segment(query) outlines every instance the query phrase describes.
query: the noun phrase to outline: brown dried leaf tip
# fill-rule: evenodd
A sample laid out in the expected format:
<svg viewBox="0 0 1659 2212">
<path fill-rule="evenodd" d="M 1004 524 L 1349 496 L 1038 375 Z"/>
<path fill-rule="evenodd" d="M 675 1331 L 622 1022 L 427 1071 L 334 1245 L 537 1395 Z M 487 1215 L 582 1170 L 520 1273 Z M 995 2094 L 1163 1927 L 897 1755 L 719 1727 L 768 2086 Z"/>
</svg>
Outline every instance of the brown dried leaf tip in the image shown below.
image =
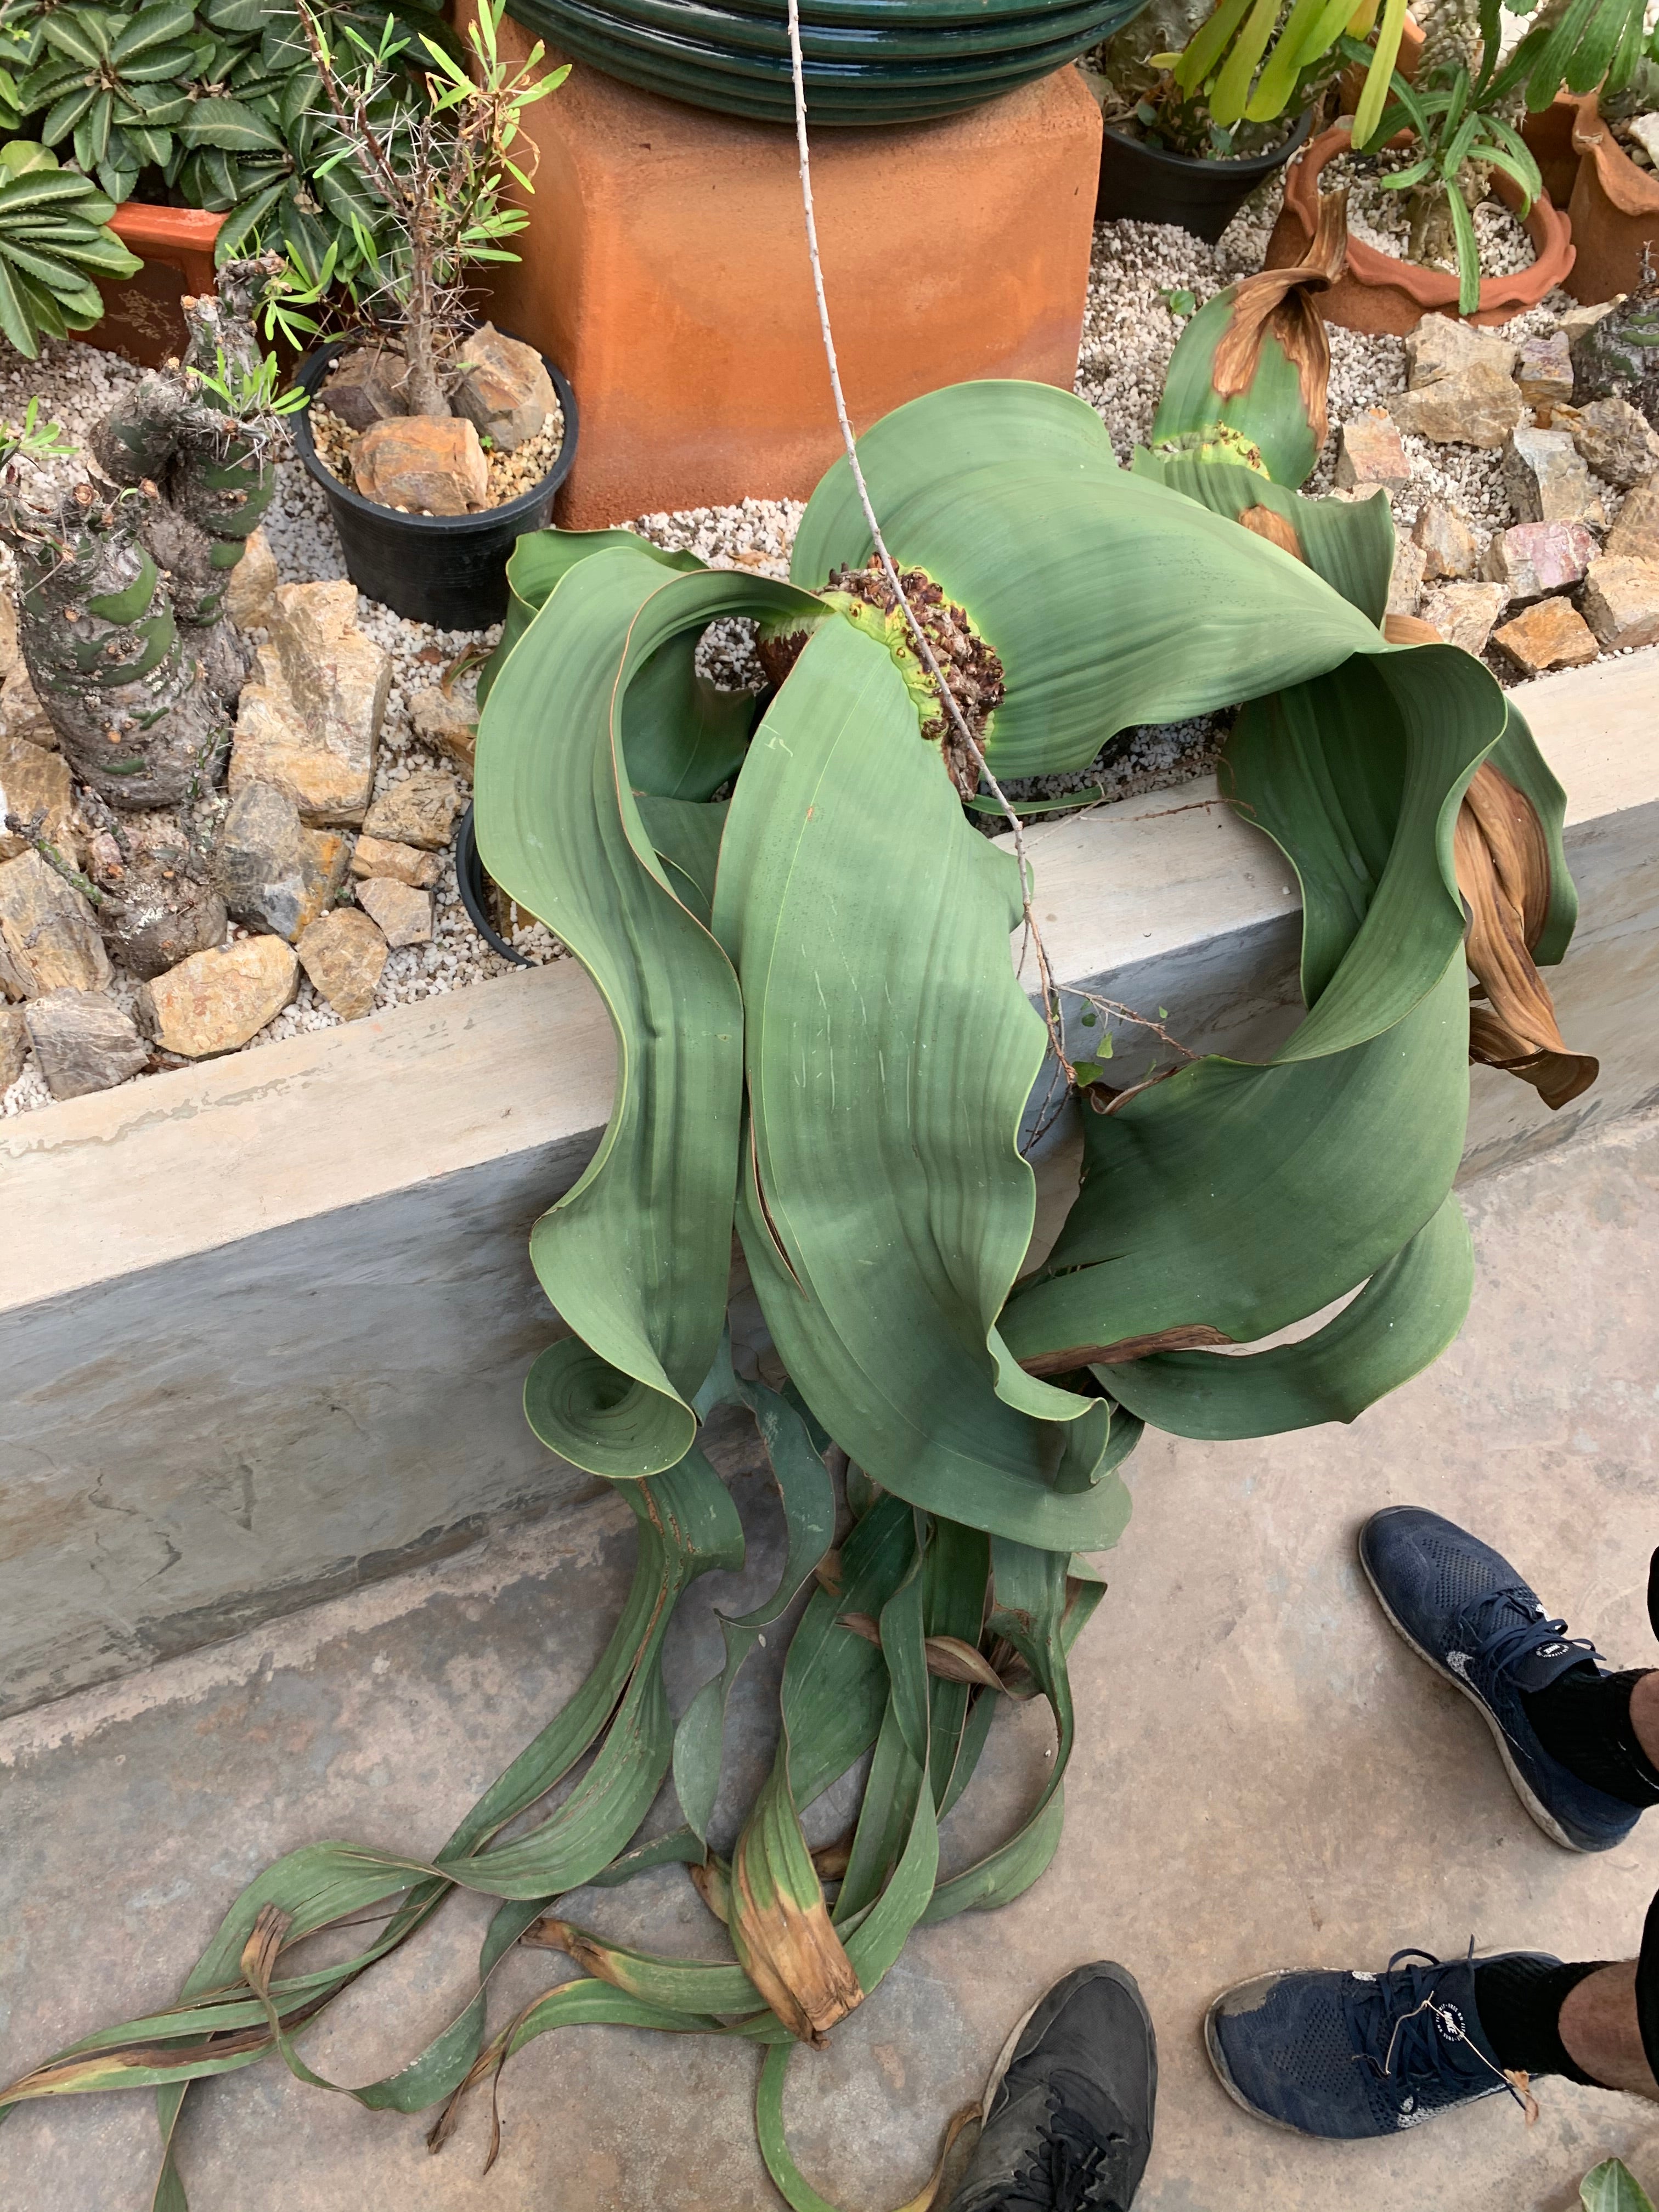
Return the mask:
<svg viewBox="0 0 1659 2212">
<path fill-rule="evenodd" d="M 240 1956 L 240 1969 L 252 1990 L 264 2001 L 269 2002 L 270 1980 L 279 1953 L 293 1923 L 293 1916 L 272 1904 L 261 1906 Z"/>
<path fill-rule="evenodd" d="M 736 1847 L 731 1871 L 729 1928 L 737 1958 L 764 2002 L 793 2035 L 816 2046 L 822 2044 L 829 2030 L 861 2002 L 865 1993 L 829 1915 L 820 1882 L 788 1791 L 787 1747 L 760 1796 Z"/>
<path fill-rule="evenodd" d="M 1317 295 L 1330 288 L 1344 271 L 1347 247 L 1346 191 L 1321 196 L 1316 231 L 1303 261 L 1291 267 L 1266 270 L 1243 280 L 1237 288 L 1231 321 L 1214 349 L 1211 383 L 1223 399 L 1245 392 L 1255 378 L 1265 337 L 1270 331 L 1297 368 L 1304 405 L 1316 442 L 1322 447 L 1328 429 L 1327 398 L 1330 364 L 1329 338 Z"/>
<path fill-rule="evenodd" d="M 1456 819 L 1454 848 L 1457 885 L 1470 910 L 1466 946 L 1467 963 L 1477 980 L 1470 1016 L 1470 1058 L 1506 1070 L 1533 1085 L 1551 1109 L 1559 1109 L 1587 1090 L 1600 1073 L 1596 1058 L 1568 1048 L 1559 1029 L 1552 998 L 1532 957 L 1547 916 L 1550 896 L 1550 856 L 1542 826 L 1530 800 L 1487 763 L 1477 770 Z"/>
</svg>

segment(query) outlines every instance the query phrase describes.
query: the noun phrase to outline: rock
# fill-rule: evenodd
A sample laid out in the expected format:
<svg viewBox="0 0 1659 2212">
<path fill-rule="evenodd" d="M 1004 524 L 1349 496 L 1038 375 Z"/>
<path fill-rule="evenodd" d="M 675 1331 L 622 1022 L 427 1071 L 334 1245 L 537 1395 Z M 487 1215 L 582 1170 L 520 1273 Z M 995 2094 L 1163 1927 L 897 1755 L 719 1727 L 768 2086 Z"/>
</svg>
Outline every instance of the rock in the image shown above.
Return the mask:
<svg viewBox="0 0 1659 2212">
<path fill-rule="evenodd" d="M 247 1042 L 295 996 L 300 970 L 297 954 L 283 939 L 263 934 L 195 955 L 143 986 L 138 995 L 139 1017 L 161 1048 L 191 1059 L 228 1052 Z"/>
<path fill-rule="evenodd" d="M 350 855 L 347 840 L 334 832 L 313 830 L 303 824 L 291 797 L 277 785 L 255 782 L 242 786 L 224 817 L 212 854 L 214 875 L 229 915 L 252 927 L 269 931 L 292 942 L 323 913 L 344 877 Z"/>
<path fill-rule="evenodd" d="M 369 878 L 358 884 L 356 895 L 360 905 L 380 927 L 388 945 L 395 948 L 429 940 L 433 932 L 433 904 L 431 893 L 390 878 Z"/>
<path fill-rule="evenodd" d="M 1455 582 L 1443 585 L 1430 593 L 1422 611 L 1445 640 L 1478 658 L 1484 652 L 1496 621 L 1508 602 L 1508 593 L 1504 585 L 1490 582 Z"/>
<path fill-rule="evenodd" d="M 26 826 L 40 817 L 39 830 L 72 861 L 78 857 L 80 842 L 75 816 L 75 790 L 69 766 L 60 753 L 47 750 L 21 738 L 9 735 L 0 738 L 0 860 L 9 860 L 30 848 L 32 839 L 26 830 L 7 827 L 8 816 Z"/>
<path fill-rule="evenodd" d="M 350 862 L 351 873 L 357 878 L 392 879 L 419 889 L 430 889 L 437 880 L 441 865 L 433 853 L 365 833 L 358 838 Z"/>
<path fill-rule="evenodd" d="M 1579 522 L 1605 520 L 1584 463 L 1567 431 L 1518 426 L 1505 447 L 1503 465 L 1504 484 L 1512 507 L 1521 522 Z"/>
<path fill-rule="evenodd" d="M 1436 313 L 1425 315 L 1405 342 L 1408 386 L 1413 388 L 1474 368 L 1489 368 L 1505 376 L 1514 375 L 1519 351 L 1516 343 L 1493 332 L 1447 315 Z"/>
<path fill-rule="evenodd" d="M 0 686 L 0 726 L 7 737 L 21 739 L 43 750 L 55 750 L 59 744 L 57 733 L 34 690 L 27 669 L 20 659 L 10 668 Z"/>
<path fill-rule="evenodd" d="M 0 866 L 0 986 L 10 997 L 31 999 L 60 988 L 100 990 L 109 981 L 111 972 L 91 902 L 32 850 Z"/>
<path fill-rule="evenodd" d="M 368 914 L 351 908 L 337 908 L 312 924 L 301 938 L 297 949 L 300 961 L 317 992 L 347 1021 L 368 1014 L 388 953 L 387 939 Z"/>
<path fill-rule="evenodd" d="M 3 1096 L 21 1073 L 27 1060 L 28 1040 L 24 1008 L 0 1002 L 0 1098 Z"/>
<path fill-rule="evenodd" d="M 1659 562 L 1606 556 L 1591 563 L 1580 603 L 1583 615 L 1604 649 L 1613 651 L 1647 646 L 1659 641 Z"/>
<path fill-rule="evenodd" d="M 1409 389 L 1389 401 L 1389 410 L 1401 430 L 1443 442 L 1462 443 L 1488 449 L 1499 447 L 1520 420 L 1523 403 L 1512 375 L 1516 350 L 1513 344 L 1439 314 L 1427 315 L 1406 341 Z"/>
<path fill-rule="evenodd" d="M 1629 133 L 1647 154 L 1651 163 L 1659 167 L 1659 113 L 1649 112 L 1636 117 L 1626 126 Z"/>
<path fill-rule="evenodd" d="M 487 322 L 465 339 L 461 351 L 465 372 L 451 400 L 456 414 L 466 417 L 502 452 L 511 452 L 540 430 L 556 403 L 555 389 L 542 358 L 533 347 L 505 337 Z"/>
<path fill-rule="evenodd" d="M 1409 539 L 1397 540 L 1386 611 L 1392 616 L 1414 616 L 1423 587 L 1425 572 L 1425 557 L 1423 549 Z"/>
<path fill-rule="evenodd" d="M 1522 398 L 1530 407 L 1547 409 L 1572 398 L 1573 374 L 1569 337 L 1559 330 L 1547 337 L 1526 339 L 1521 343 L 1516 376 Z"/>
<path fill-rule="evenodd" d="M 1526 608 L 1522 614 L 1493 632 L 1492 641 L 1526 675 L 1539 675 L 1554 668 L 1583 665 L 1598 658 L 1598 642 L 1582 617 L 1566 598 L 1546 598 Z"/>
<path fill-rule="evenodd" d="M 1605 549 L 1607 556 L 1659 561 L 1659 474 L 1655 475 L 1630 492 L 1608 534 Z"/>
<path fill-rule="evenodd" d="M 1595 538 L 1583 524 L 1565 522 L 1525 523 L 1493 534 L 1487 549 L 1484 571 L 1487 579 L 1505 585 L 1511 599 L 1527 602 L 1581 583 L 1597 550 Z"/>
<path fill-rule="evenodd" d="M 1640 411 L 1622 398 L 1613 398 L 1589 402 L 1583 409 L 1557 408 L 1552 417 L 1552 427 L 1565 430 L 1571 436 L 1578 453 L 1595 476 L 1620 489 L 1632 489 L 1659 468 L 1659 438 Z"/>
<path fill-rule="evenodd" d="M 276 564 L 264 528 L 258 526 L 246 538 L 240 558 L 230 572 L 225 599 L 226 612 L 236 625 L 244 629 L 264 625 L 270 601 L 280 584 Z"/>
<path fill-rule="evenodd" d="M 0 680 L 8 675 L 19 663 L 21 652 L 15 604 L 9 590 L 0 589 Z"/>
<path fill-rule="evenodd" d="M 1615 300 L 1604 302 L 1575 306 L 1559 317 L 1559 328 L 1568 339 L 1571 349 L 1593 325 L 1621 303 L 1625 295 L 1620 295 Z"/>
<path fill-rule="evenodd" d="M 487 465 L 475 426 L 463 416 L 443 418 L 404 416 L 378 422 L 362 434 L 352 452 L 354 486 L 363 496 L 404 512 L 439 515 L 460 514 L 482 509 L 489 497 Z"/>
<path fill-rule="evenodd" d="M 1474 535 L 1463 517 L 1444 501 L 1431 499 L 1425 502 L 1412 532 L 1413 542 L 1425 552 L 1425 577 L 1430 580 L 1469 578 L 1476 573 L 1480 553 Z"/>
<path fill-rule="evenodd" d="M 436 851 L 450 842 L 453 823 L 463 805 L 463 795 L 453 777 L 441 770 L 419 770 L 384 789 L 374 799 L 364 819 L 363 829 L 370 836 Z"/>
<path fill-rule="evenodd" d="M 54 1100 L 64 1100 L 111 1088 L 139 1072 L 149 1058 L 149 1048 L 129 1013 L 102 990 L 58 988 L 30 1001 L 24 1015 L 36 1062 Z"/>
<path fill-rule="evenodd" d="M 413 732 L 419 740 L 454 760 L 471 780 L 473 771 L 478 716 L 476 708 L 446 692 L 441 685 L 434 685 L 414 695 L 409 708 Z"/>
<path fill-rule="evenodd" d="M 259 647 L 240 701 L 228 780 L 233 795 L 253 781 L 275 783 L 289 793 L 307 821 L 322 824 L 359 823 L 372 794 L 376 751 L 392 678 L 391 657 L 356 626 L 356 589 L 347 580 L 278 586 L 265 611 L 266 642 Z"/>
<path fill-rule="evenodd" d="M 321 403 L 352 430 L 365 431 L 380 421 L 404 415 L 405 409 L 403 392 L 408 369 L 402 357 L 381 348 L 359 347 L 338 360 L 319 394 Z"/>
</svg>

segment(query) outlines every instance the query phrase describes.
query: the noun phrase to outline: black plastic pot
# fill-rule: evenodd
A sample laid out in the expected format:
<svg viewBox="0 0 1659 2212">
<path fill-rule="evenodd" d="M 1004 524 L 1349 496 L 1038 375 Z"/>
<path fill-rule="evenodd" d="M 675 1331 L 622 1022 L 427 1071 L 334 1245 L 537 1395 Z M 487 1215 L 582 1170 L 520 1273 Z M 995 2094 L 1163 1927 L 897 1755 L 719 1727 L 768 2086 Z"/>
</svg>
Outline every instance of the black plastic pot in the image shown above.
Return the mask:
<svg viewBox="0 0 1659 2212">
<path fill-rule="evenodd" d="M 1107 129 L 1103 133 L 1096 211 L 1097 220 L 1125 219 L 1150 223 L 1176 225 L 1214 244 L 1250 192 L 1297 152 L 1310 136 L 1312 111 L 1305 111 L 1279 147 L 1260 155 L 1228 161 L 1201 160 L 1164 150 Z"/>
<path fill-rule="evenodd" d="M 476 930 L 494 951 L 514 964 L 528 965 L 533 964 L 496 932 L 488 919 L 488 879 L 477 844 L 473 805 L 470 803 L 459 825 L 455 846 L 458 888 L 464 907 Z"/>
<path fill-rule="evenodd" d="M 473 514 L 450 516 L 410 515 L 368 499 L 336 477 L 318 457 L 306 411 L 289 418 L 294 445 L 308 471 L 325 492 L 343 546 L 351 581 L 365 594 L 404 617 L 450 630 L 477 630 L 501 620 L 507 609 L 507 561 L 519 536 L 548 526 L 556 491 L 574 463 L 578 428 L 576 399 L 562 370 L 544 356 L 564 416 L 564 440 L 554 467 L 541 482 L 503 505 Z M 296 370 L 295 381 L 314 397 L 343 343 L 336 343 L 305 356 Z"/>
</svg>

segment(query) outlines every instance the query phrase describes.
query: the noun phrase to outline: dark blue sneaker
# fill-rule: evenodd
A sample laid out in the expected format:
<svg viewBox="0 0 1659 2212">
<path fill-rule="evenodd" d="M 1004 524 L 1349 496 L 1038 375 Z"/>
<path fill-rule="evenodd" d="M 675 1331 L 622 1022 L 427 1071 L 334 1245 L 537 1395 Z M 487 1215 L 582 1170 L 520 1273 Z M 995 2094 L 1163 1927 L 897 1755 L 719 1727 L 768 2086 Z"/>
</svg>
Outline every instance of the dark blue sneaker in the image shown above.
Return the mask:
<svg viewBox="0 0 1659 2212">
<path fill-rule="evenodd" d="M 1462 1691 L 1485 1716 L 1520 1801 L 1545 1833 L 1566 1848 L 1591 1853 L 1613 1848 L 1626 1838 L 1639 1816 L 1638 1809 L 1583 1781 L 1545 1750 L 1527 1716 L 1522 1693 L 1540 1690 L 1575 1666 L 1590 1665 L 1605 1673 L 1591 1642 L 1566 1637 L 1565 1620 L 1549 1618 L 1534 1590 L 1501 1555 L 1450 1522 L 1423 1508 L 1400 1506 L 1383 1509 L 1367 1521 L 1358 1538 L 1359 1561 L 1387 1617 L 1406 1642 L 1439 1674 Z"/>
<path fill-rule="evenodd" d="M 1382 1973 L 1316 1971 L 1269 1973 L 1228 1990 L 1211 2006 L 1206 2022 L 1206 2042 L 1218 2078 L 1234 2100 L 1257 2117 L 1304 2135 L 1341 2139 L 1375 2138 L 1411 2128 L 1441 2112 L 1506 2092 L 1526 2109 L 1517 2087 L 1502 2070 L 1482 2029 L 1475 2003 L 1474 1960 L 1440 1962 L 1426 1953 L 1402 1950 Z"/>
</svg>

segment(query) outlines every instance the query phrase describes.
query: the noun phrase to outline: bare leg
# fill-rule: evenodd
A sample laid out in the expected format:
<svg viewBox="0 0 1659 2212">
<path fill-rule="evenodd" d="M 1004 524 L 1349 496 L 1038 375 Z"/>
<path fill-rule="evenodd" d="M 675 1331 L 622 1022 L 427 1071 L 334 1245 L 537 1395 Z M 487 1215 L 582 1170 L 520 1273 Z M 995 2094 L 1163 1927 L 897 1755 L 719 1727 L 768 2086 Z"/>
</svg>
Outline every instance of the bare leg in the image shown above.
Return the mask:
<svg viewBox="0 0 1659 2212">
<path fill-rule="evenodd" d="M 1645 2056 L 1638 2027 L 1636 2001 L 1637 1961 L 1630 1960 L 1605 1966 L 1574 1985 L 1561 2006 L 1558 2026 L 1562 2043 L 1576 2064 L 1595 2081 L 1609 2088 L 1627 2091 L 1659 2101 L 1659 2087 Z"/>
<path fill-rule="evenodd" d="M 1632 1688 L 1630 1705 L 1631 1724 L 1644 1756 L 1655 1767 L 1659 1767 L 1659 1669 L 1646 1673 Z"/>
</svg>

